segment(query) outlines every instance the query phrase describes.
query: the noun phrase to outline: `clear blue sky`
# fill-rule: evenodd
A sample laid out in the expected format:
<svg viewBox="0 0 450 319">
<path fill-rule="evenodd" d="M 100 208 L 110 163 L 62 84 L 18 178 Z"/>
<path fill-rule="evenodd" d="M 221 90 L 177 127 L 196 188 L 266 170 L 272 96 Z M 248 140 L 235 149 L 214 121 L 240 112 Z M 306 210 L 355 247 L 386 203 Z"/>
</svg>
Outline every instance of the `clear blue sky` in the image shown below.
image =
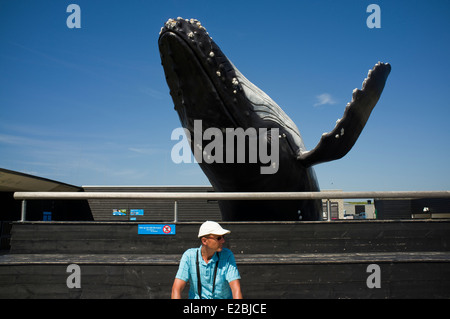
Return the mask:
<svg viewBox="0 0 450 319">
<path fill-rule="evenodd" d="M 379 61 L 392 63 L 392 71 L 382 96 L 354 148 L 341 160 L 315 166 L 321 188 L 351 191 L 392 190 L 450 190 L 449 142 L 450 138 L 450 1 L 241 1 L 136 1 L 63 0 L 53 1 L 0 0 L 0 167 L 78 185 L 209 185 L 207 178 L 196 164 L 173 164 L 169 153 L 176 142 L 171 140 L 171 132 L 180 125 L 165 81 L 157 44 L 159 29 L 169 17 L 198 18 L 217 43 L 243 74 L 273 98 L 297 124 L 308 149 L 315 147 L 323 132 L 329 132 L 341 116 L 354 88 L 359 88 L 369 69 Z M 73 2 L 81 7 L 81 29 L 68 29 L 66 7 Z M 381 7 L 381 29 L 368 29 L 366 7 L 373 2 Z"/>
</svg>

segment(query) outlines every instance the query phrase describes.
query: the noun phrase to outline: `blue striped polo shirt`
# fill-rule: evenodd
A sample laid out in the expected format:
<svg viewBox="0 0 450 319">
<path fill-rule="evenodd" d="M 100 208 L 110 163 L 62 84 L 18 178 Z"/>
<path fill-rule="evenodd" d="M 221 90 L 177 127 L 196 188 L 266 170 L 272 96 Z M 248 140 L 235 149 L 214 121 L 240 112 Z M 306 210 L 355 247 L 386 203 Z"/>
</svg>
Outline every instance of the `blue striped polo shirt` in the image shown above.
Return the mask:
<svg viewBox="0 0 450 319">
<path fill-rule="evenodd" d="M 214 295 L 212 295 L 212 289 L 214 277 L 214 271 L 218 258 L 216 252 L 210 261 L 206 263 L 201 256 L 201 245 L 200 248 L 192 248 L 187 250 L 182 256 L 176 278 L 180 279 L 190 284 L 189 295 L 189 299 L 199 299 L 197 287 L 196 255 L 198 251 L 200 273 L 202 286 L 201 294 L 203 299 L 232 299 L 232 294 L 229 282 L 236 280 L 241 278 L 237 267 L 233 253 L 228 248 L 223 248 L 220 254 L 219 262 L 215 285 Z"/>
</svg>

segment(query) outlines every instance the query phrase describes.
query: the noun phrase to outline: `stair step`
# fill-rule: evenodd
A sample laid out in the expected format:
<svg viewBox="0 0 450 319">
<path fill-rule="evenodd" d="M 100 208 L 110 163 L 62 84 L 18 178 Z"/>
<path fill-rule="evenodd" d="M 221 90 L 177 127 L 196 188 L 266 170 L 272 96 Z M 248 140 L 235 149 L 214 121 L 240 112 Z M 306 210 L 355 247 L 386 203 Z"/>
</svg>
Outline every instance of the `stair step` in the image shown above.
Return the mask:
<svg viewBox="0 0 450 319">
<path fill-rule="evenodd" d="M 450 262 L 450 252 L 379 252 L 377 253 L 348 253 L 298 254 L 236 254 L 235 257 L 237 265 L 266 265 L 289 264 L 304 264 L 359 263 L 401 263 Z M 66 265 L 71 264 L 88 265 L 178 265 L 182 255 L 174 254 L 163 255 L 159 254 L 82 254 L 6 254 L 0 256 L 0 266 L 5 265 Z"/>
</svg>

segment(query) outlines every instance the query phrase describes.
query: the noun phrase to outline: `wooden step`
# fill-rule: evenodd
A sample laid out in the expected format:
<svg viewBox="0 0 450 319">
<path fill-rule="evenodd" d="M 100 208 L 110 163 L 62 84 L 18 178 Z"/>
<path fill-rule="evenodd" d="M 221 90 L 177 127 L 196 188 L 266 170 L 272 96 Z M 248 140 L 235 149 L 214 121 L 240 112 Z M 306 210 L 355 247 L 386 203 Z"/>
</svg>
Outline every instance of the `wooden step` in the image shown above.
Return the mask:
<svg viewBox="0 0 450 319">
<path fill-rule="evenodd" d="M 395 252 L 416 251 L 450 251 L 450 220 L 441 221 L 431 220 L 409 220 L 405 221 L 344 221 L 322 222 L 225 222 L 220 224 L 233 232 L 226 237 L 226 246 L 237 254 L 250 254 L 337 253 Z M 201 223 L 195 222 L 176 223 L 176 235 L 138 235 L 138 226 L 146 223 L 120 222 L 17 222 L 12 225 L 11 242 L 11 253 L 26 254 L 34 253 L 59 254 L 71 253 L 78 254 L 126 254 L 130 253 L 145 254 L 180 254 L 189 248 L 200 245 L 197 235 Z"/>
<path fill-rule="evenodd" d="M 236 261 L 242 278 L 241 283 L 245 298 L 422 298 L 450 298 L 450 252 L 397 252 L 385 253 L 312 254 L 264 254 L 236 255 Z M 48 254 L 7 254 L 0 257 L 0 298 L 170 298 L 171 288 L 181 255 L 104 254 L 100 255 Z M 65 282 L 71 273 L 67 271 L 70 264 L 77 264 L 80 268 L 81 288 L 68 288 Z M 368 266 L 376 263 L 380 268 L 380 288 L 368 288 L 367 282 L 370 272 Z M 187 288 L 183 297 L 187 297 Z"/>
</svg>

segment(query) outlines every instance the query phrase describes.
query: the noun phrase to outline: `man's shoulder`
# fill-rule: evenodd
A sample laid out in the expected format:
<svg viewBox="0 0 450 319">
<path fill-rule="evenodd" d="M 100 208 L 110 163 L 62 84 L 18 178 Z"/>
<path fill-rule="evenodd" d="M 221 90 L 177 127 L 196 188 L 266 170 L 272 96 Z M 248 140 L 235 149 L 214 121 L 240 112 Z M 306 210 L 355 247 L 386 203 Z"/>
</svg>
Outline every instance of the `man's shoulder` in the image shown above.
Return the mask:
<svg viewBox="0 0 450 319">
<path fill-rule="evenodd" d="M 195 255 L 198 250 L 198 248 L 190 248 L 186 250 L 183 254 L 183 256 L 189 257 L 194 256 L 195 256 Z"/>
<path fill-rule="evenodd" d="M 184 253 L 187 254 L 194 254 L 200 249 L 197 247 L 193 247 L 195 248 L 190 248 L 185 251 Z"/>
<path fill-rule="evenodd" d="M 220 254 L 222 256 L 226 257 L 233 256 L 234 258 L 234 255 L 232 251 L 230 249 L 226 248 L 222 248 L 222 250 Z"/>
</svg>

